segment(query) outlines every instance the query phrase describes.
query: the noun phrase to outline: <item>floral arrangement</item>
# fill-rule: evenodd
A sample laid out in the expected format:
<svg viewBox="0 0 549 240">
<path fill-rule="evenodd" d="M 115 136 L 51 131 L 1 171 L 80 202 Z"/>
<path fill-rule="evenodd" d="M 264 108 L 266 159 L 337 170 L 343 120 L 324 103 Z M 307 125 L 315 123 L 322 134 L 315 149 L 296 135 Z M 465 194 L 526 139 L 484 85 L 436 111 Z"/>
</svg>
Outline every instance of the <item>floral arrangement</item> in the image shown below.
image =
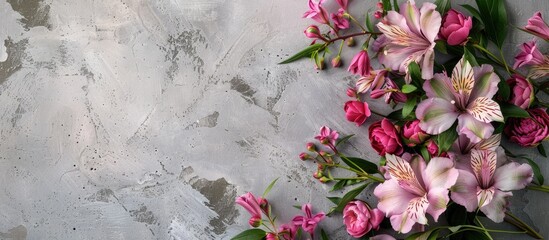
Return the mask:
<svg viewBox="0 0 549 240">
<path fill-rule="evenodd" d="M 345 45 L 353 47 L 359 39 L 364 42 L 348 65 L 348 71 L 357 76 L 356 85 L 346 90 L 350 100 L 343 105 L 346 120 L 361 127 L 372 114 L 379 114 L 370 109 L 366 99 L 382 99 L 396 110 L 369 126 L 369 138 L 371 146 L 379 155 L 381 159 L 372 161 L 345 155 L 342 147 L 353 135 L 343 136 L 326 126 L 321 127 L 315 143 L 306 143 L 307 152 L 298 155 L 301 160 L 315 163 L 317 167 L 313 177 L 326 184 L 333 184 L 332 190 L 350 189 L 342 197 L 328 197 L 336 205 L 327 212 L 314 213 L 309 203 L 299 206 L 303 213 L 294 217 L 290 222 L 277 227 L 270 203 L 264 198 L 273 185 L 273 181 L 261 198 L 248 193 L 236 199 L 236 203 L 245 208 L 251 215 L 249 223 L 252 227 L 232 239 L 299 239 L 303 237 L 329 239 L 323 229 L 315 230 L 319 222 L 327 216 L 341 217 L 349 236 L 365 239 L 393 239 L 398 236 L 408 239 L 492 239 L 491 233 L 524 233 L 536 238 L 543 237 L 508 210 L 509 199 L 515 190 L 528 189 L 549 192 L 536 162 L 524 155 L 512 153 L 501 145 L 501 139 L 506 136 L 512 144 L 538 149 L 540 154 L 546 157 L 542 142 L 549 138 L 549 116 L 541 96 L 549 92 L 549 55 L 541 53 L 537 41 L 549 42 L 549 26 L 540 12 L 534 14 L 521 30 L 535 38 L 519 46 L 513 64 L 508 64 L 503 56 L 502 49 L 509 27 L 504 0 L 476 0 L 476 6 L 460 5 L 467 12 L 461 12 L 453 8 L 450 0 L 438 0 L 418 6 L 411 0 L 403 2 L 384 0 L 377 3 L 377 8 L 372 14 L 367 12 L 364 25 L 348 12 L 348 0 L 336 0 L 339 10 L 329 13 L 324 0 L 308 0 L 309 10 L 302 16 L 317 22 L 305 29 L 304 35 L 314 41 L 308 47 L 281 63 L 285 64 L 304 58 L 311 58 L 317 70 L 326 69 L 325 58 L 331 56 L 330 46 L 339 44 L 337 54 L 332 55 L 331 66 L 335 68 L 343 66 L 341 52 Z M 516 232 L 485 228 L 480 218 L 498 223 L 505 221 L 517 227 Z M 373 207 L 357 197 L 370 185 L 375 185 L 373 193 L 377 199 L 377 206 Z M 397 235 L 378 234 L 379 228 L 392 228 Z M 442 213 L 448 216 L 444 225 L 431 223 L 440 221 Z M 371 59 L 376 59 L 382 67 L 377 69 L 372 68 Z"/>
</svg>

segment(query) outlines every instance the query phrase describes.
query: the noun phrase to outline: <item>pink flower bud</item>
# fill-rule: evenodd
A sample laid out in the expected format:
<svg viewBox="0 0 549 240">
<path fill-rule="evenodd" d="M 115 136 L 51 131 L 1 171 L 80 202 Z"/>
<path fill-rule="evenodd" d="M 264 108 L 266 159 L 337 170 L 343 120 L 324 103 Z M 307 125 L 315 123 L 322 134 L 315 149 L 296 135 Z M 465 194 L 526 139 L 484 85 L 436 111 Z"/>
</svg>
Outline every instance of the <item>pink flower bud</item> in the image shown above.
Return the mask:
<svg viewBox="0 0 549 240">
<path fill-rule="evenodd" d="M 332 19 L 335 27 L 337 30 L 344 29 L 348 29 L 350 25 L 349 21 L 344 17 L 345 11 L 344 9 L 340 8 L 337 13 L 337 14 L 332 13 L 331 16 Z"/>
<path fill-rule="evenodd" d="M 343 211 L 343 220 L 347 231 L 352 237 L 356 238 L 360 238 L 365 235 L 372 230 L 379 230 L 380 225 L 384 218 L 384 214 L 378 209 L 372 209 L 365 203 L 358 200 L 348 202 Z"/>
<path fill-rule="evenodd" d="M 442 25 L 440 31 L 439 36 L 447 41 L 449 45 L 459 45 L 465 43 L 469 35 L 469 33 L 472 27 L 472 17 L 466 17 L 461 13 L 452 9 L 447 12 L 443 18 Z"/>
<path fill-rule="evenodd" d="M 347 96 L 351 97 L 352 98 L 356 98 L 357 96 L 357 92 L 355 88 L 348 88 L 346 92 Z"/>
<path fill-rule="evenodd" d="M 376 5 L 378 9 L 382 10 L 383 8 L 383 3 L 382 2 L 378 2 Z"/>
<path fill-rule="evenodd" d="M 267 199 L 260 197 L 258 200 L 260 207 L 265 214 L 268 215 L 269 213 L 269 204 L 267 200 Z"/>
<path fill-rule="evenodd" d="M 280 240 L 277 236 L 276 234 L 272 233 L 268 233 L 266 236 L 266 240 Z"/>
<path fill-rule="evenodd" d="M 319 177 L 319 181 L 322 183 L 327 183 L 331 181 L 330 179 L 325 176 L 324 176 L 320 178 Z"/>
<path fill-rule="evenodd" d="M 356 101 L 349 101 L 345 103 L 344 109 L 346 117 L 348 121 L 353 122 L 358 126 L 362 125 L 371 114 L 371 112 L 367 103 L 366 102 Z"/>
<path fill-rule="evenodd" d="M 386 153 L 391 154 L 401 155 L 404 151 L 403 147 L 398 131 L 397 127 L 390 121 L 385 118 L 380 121 L 373 123 L 369 128 L 369 136 L 370 142 L 373 148 L 377 151 L 380 156 L 385 156 Z"/>
<path fill-rule="evenodd" d="M 319 57 L 321 58 L 317 61 L 319 62 L 315 61 L 315 69 L 318 70 L 323 70 L 325 67 L 324 59 L 323 57 Z"/>
<path fill-rule="evenodd" d="M 519 68 L 526 65 L 538 65 L 544 63 L 544 59 L 545 59 L 544 55 L 540 52 L 534 39 L 531 41 L 523 43 L 520 47 L 520 51 L 515 58 L 515 63 L 513 67 L 515 68 Z"/>
<path fill-rule="evenodd" d="M 549 26 L 544 20 L 540 12 L 538 10 L 528 21 L 528 23 L 525 27 L 525 29 L 539 37 L 547 41 L 549 41 Z"/>
<path fill-rule="evenodd" d="M 366 50 L 361 50 L 360 52 L 356 54 L 352 60 L 350 65 L 349 66 L 348 71 L 354 74 L 356 74 L 362 76 L 366 76 L 370 74 L 371 67 L 369 58 L 368 53 Z"/>
<path fill-rule="evenodd" d="M 439 149 L 437 144 L 432 140 L 429 140 L 426 144 L 426 146 L 427 150 L 432 157 L 437 156 L 438 154 Z"/>
<path fill-rule="evenodd" d="M 311 158 L 309 154 L 303 152 L 299 154 L 299 158 L 304 161 L 305 161 Z"/>
<path fill-rule="evenodd" d="M 511 87 L 511 98 L 509 102 L 523 109 L 527 109 L 534 100 L 534 92 L 532 84 L 528 80 L 517 74 L 513 74 L 511 78 L 507 80 L 507 84 Z"/>
<path fill-rule="evenodd" d="M 306 146 L 307 150 L 311 152 L 315 152 L 316 150 L 316 145 L 314 143 L 310 142 L 306 144 Z"/>
<path fill-rule="evenodd" d="M 418 144 L 423 143 L 428 137 L 429 139 L 429 135 L 422 130 L 419 126 L 420 121 L 418 120 L 413 120 L 415 121 L 410 121 L 405 123 L 403 127 L 402 136 L 407 146 L 412 147 L 416 146 Z"/>
<path fill-rule="evenodd" d="M 322 38 L 319 28 L 315 25 L 310 25 L 309 28 L 308 26 L 304 32 L 304 34 L 309 38 L 313 38 L 315 39 L 320 38 L 318 39 Z"/>
<path fill-rule="evenodd" d="M 249 219 L 249 222 L 250 226 L 254 227 L 255 228 L 260 226 L 262 221 L 261 217 L 253 216 Z"/>
<path fill-rule="evenodd" d="M 355 44 L 355 42 L 353 37 L 350 37 L 345 40 L 346 41 L 346 45 L 350 47 L 353 47 Z"/>
<path fill-rule="evenodd" d="M 336 68 L 340 66 L 341 66 L 341 58 L 339 55 L 337 56 L 334 58 L 333 58 L 331 62 L 332 66 L 332 67 Z"/>
<path fill-rule="evenodd" d="M 383 13 L 381 11 L 378 11 L 374 12 L 374 17 L 377 19 L 381 19 L 383 17 Z"/>
<path fill-rule="evenodd" d="M 316 179 L 320 179 L 323 175 L 322 171 L 318 171 L 313 173 L 313 177 Z"/>
</svg>

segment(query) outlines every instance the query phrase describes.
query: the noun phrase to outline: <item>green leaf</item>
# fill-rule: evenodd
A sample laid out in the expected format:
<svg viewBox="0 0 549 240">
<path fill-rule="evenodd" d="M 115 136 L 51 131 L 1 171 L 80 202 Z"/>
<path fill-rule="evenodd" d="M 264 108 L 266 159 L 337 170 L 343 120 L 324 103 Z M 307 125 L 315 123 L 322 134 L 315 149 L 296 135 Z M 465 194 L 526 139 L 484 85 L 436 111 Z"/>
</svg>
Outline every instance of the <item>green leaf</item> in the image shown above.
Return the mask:
<svg viewBox="0 0 549 240">
<path fill-rule="evenodd" d="M 471 52 L 466 46 L 464 49 L 464 56 L 463 56 L 467 62 L 468 61 L 471 65 L 472 66 L 479 66 L 479 65 L 474 56 L 472 53 L 473 51 L 474 53 L 474 49 L 471 49 Z"/>
<path fill-rule="evenodd" d="M 499 103 L 500 107 L 502 113 L 505 118 L 511 117 L 520 118 L 528 118 L 530 117 L 529 113 L 525 110 L 515 105 L 508 103 Z"/>
<path fill-rule="evenodd" d="M 404 117 L 408 117 L 413 110 L 416 105 L 417 99 L 416 97 L 412 97 L 407 100 L 402 109 L 402 114 Z"/>
<path fill-rule="evenodd" d="M 446 227 L 437 227 L 423 232 L 419 232 L 412 234 L 405 238 L 405 240 L 436 240 L 436 239 L 438 236 L 440 230 Z"/>
<path fill-rule="evenodd" d="M 462 226 L 452 226 L 454 227 L 449 227 L 448 230 L 452 232 L 457 232 L 458 230 L 462 228 Z"/>
<path fill-rule="evenodd" d="M 447 130 L 443 132 L 437 136 L 437 142 L 436 140 L 439 150 L 439 155 L 441 154 L 440 153 L 448 151 L 452 145 L 458 137 L 458 135 L 456 131 L 456 124 L 455 124 Z"/>
<path fill-rule="evenodd" d="M 435 3 L 436 7 L 437 5 L 436 10 L 442 15 L 444 15 L 451 7 L 451 1 L 449 0 L 436 0 Z"/>
<path fill-rule="evenodd" d="M 360 180 L 348 179 L 341 179 L 343 180 L 338 180 L 334 185 L 330 191 L 331 192 L 339 190 L 344 188 L 345 187 L 349 186 L 354 185 L 361 182 Z"/>
<path fill-rule="evenodd" d="M 375 164 L 371 162 L 364 159 L 353 157 L 347 157 L 343 155 L 340 155 L 341 158 L 343 162 L 349 166 L 349 167 L 358 171 L 367 172 L 365 173 L 372 174 L 379 173 L 378 166 Z"/>
<path fill-rule="evenodd" d="M 265 190 L 262 196 L 264 199 L 268 193 L 269 193 L 276 182 L 279 178 L 277 178 L 273 180 L 268 186 Z"/>
<path fill-rule="evenodd" d="M 468 4 L 462 4 L 464 5 L 459 5 L 461 6 L 469 12 L 471 16 L 476 19 L 482 23 L 482 19 L 478 10 L 472 6 Z"/>
<path fill-rule="evenodd" d="M 244 231 L 237 235 L 230 239 L 235 240 L 260 240 L 266 237 L 267 233 L 264 230 L 255 228 L 256 229 L 249 229 Z"/>
<path fill-rule="evenodd" d="M 393 0 L 393 7 L 396 12 L 400 12 L 399 6 L 397 0 Z"/>
<path fill-rule="evenodd" d="M 506 81 L 500 81 L 498 84 L 498 93 L 502 100 L 504 101 L 508 101 L 510 96 L 510 88 Z"/>
<path fill-rule="evenodd" d="M 435 42 L 435 49 L 440 52 L 444 54 L 448 54 L 447 48 L 446 47 L 446 43 L 444 41 L 440 40 Z"/>
<path fill-rule="evenodd" d="M 347 203 L 355 199 L 370 183 L 366 183 L 350 191 L 343 196 L 340 201 L 336 207 L 334 211 L 339 212 L 340 212 L 343 210 Z"/>
<path fill-rule="evenodd" d="M 337 140 L 335 145 L 336 147 L 341 144 L 346 142 L 347 141 L 352 137 L 355 135 L 353 134 L 349 135 L 348 135 Z"/>
<path fill-rule="evenodd" d="M 413 92 L 418 89 L 417 88 L 417 87 L 413 85 L 407 84 L 406 84 L 402 86 L 402 92 L 406 94 Z"/>
<path fill-rule="evenodd" d="M 392 10 L 392 6 L 390 0 L 382 0 L 383 5 L 383 9 L 384 13 L 388 13 L 387 12 Z"/>
<path fill-rule="evenodd" d="M 373 32 L 374 32 L 374 26 L 370 18 L 370 11 L 368 11 L 365 17 L 365 24 L 368 30 L 368 31 Z"/>
<path fill-rule="evenodd" d="M 322 240 L 329 240 L 328 236 L 327 235 L 324 230 L 325 229 L 321 229 L 321 236 Z"/>
<path fill-rule="evenodd" d="M 544 147 L 542 143 L 540 143 L 537 147 L 537 148 L 539 152 L 543 157 L 547 157 L 547 155 Z"/>
<path fill-rule="evenodd" d="M 539 185 L 543 185 L 544 183 L 544 177 L 541 173 L 540 167 L 531 159 L 527 157 L 522 157 L 520 158 L 525 159 L 532 168 L 534 175 L 534 176 L 536 180 Z"/>
<path fill-rule="evenodd" d="M 317 51 L 321 51 L 325 46 L 325 45 L 321 43 L 317 43 L 309 46 L 296 54 L 285 60 L 279 63 L 280 64 L 285 64 L 293 62 L 302 58 L 308 57 L 312 57 L 313 53 Z"/>
<path fill-rule="evenodd" d="M 507 33 L 509 27 L 508 22 L 506 9 L 504 4 L 504 0 L 475 0 L 478 7 L 481 19 L 485 26 L 486 34 L 489 40 L 496 44 L 499 49 L 502 49 L 503 43 L 506 37 Z"/>
<path fill-rule="evenodd" d="M 411 62 L 408 66 L 408 70 L 413 82 L 415 82 L 417 86 L 422 86 L 422 82 L 421 71 L 419 65 L 415 62 Z"/>
<path fill-rule="evenodd" d="M 420 148 L 420 151 L 422 156 L 426 162 L 429 162 L 430 160 L 430 155 L 428 151 L 426 146 L 424 145 L 423 144 Z"/>
<path fill-rule="evenodd" d="M 337 205 L 338 205 L 342 198 L 338 197 L 327 197 L 331 202 Z"/>
</svg>

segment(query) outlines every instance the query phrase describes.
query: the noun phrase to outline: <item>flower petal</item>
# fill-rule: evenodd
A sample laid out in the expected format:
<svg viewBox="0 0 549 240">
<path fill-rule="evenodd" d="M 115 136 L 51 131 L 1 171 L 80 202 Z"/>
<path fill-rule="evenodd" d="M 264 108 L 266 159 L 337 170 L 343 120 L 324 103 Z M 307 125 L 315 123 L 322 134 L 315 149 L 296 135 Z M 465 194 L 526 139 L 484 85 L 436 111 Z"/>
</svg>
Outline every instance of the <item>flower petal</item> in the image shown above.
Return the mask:
<svg viewBox="0 0 549 240">
<path fill-rule="evenodd" d="M 432 216 L 436 223 L 438 219 L 438 218 L 446 209 L 446 207 L 449 201 L 448 190 L 449 189 L 443 188 L 435 188 L 430 190 L 427 196 L 429 203 L 429 205 L 427 209 L 427 213 L 428 213 Z"/>
<path fill-rule="evenodd" d="M 471 166 L 474 174 L 480 186 L 484 189 L 491 187 L 491 181 L 494 174 L 496 170 L 497 157 L 496 152 L 487 150 L 481 150 L 473 149 L 471 152 Z"/>
<path fill-rule="evenodd" d="M 377 186 L 374 190 L 374 194 L 379 200 L 377 207 L 388 216 L 390 216 L 403 213 L 406 209 L 409 201 L 417 196 L 414 195 L 406 191 L 400 187 L 397 180 L 393 179 L 390 179 Z"/>
<path fill-rule="evenodd" d="M 441 98 L 450 101 L 455 100 L 454 97 L 453 87 L 452 87 L 450 78 L 447 77 L 445 73 L 438 73 L 434 75 L 433 79 L 427 80 L 424 82 L 423 87 L 426 93 L 427 97 L 432 98 Z"/>
<path fill-rule="evenodd" d="M 469 62 L 463 57 L 457 64 L 453 69 L 451 78 L 453 87 L 455 92 L 461 95 L 469 96 L 473 88 L 474 84 L 474 74 L 473 69 Z"/>
<path fill-rule="evenodd" d="M 392 226 L 394 230 L 402 233 L 406 233 L 410 231 L 412 226 L 417 222 L 424 225 L 428 223 L 427 219 L 425 215 L 426 210 L 429 205 L 426 195 L 422 197 L 417 197 L 409 201 L 405 212 L 399 215 L 395 215 L 390 218 Z"/>
<path fill-rule="evenodd" d="M 441 24 L 442 19 L 440 13 L 435 10 L 436 6 L 435 4 L 426 2 L 422 6 L 420 10 L 421 17 L 420 21 L 422 34 L 430 42 L 434 41 L 439 31 Z"/>
<path fill-rule="evenodd" d="M 474 101 L 467 106 L 467 112 L 471 114 L 474 118 L 480 121 L 487 123 L 494 121 L 503 122 L 504 120 L 500 107 L 497 102 L 485 97 L 478 97 Z"/>
<path fill-rule="evenodd" d="M 527 164 L 519 164 L 515 162 L 511 162 L 498 168 L 497 169 L 494 176 L 494 186 L 499 189 L 503 191 L 517 190 L 522 189 L 528 184 L 532 181 L 533 176 L 533 172 L 531 166 Z"/>
<path fill-rule="evenodd" d="M 474 211 L 478 206 L 477 197 L 476 193 L 478 184 L 476 179 L 474 175 L 468 171 L 459 169 L 459 176 L 455 184 L 451 189 L 451 199 L 455 202 L 463 206 L 470 212 Z"/>
<path fill-rule="evenodd" d="M 430 160 L 422 175 L 423 175 L 424 182 L 427 189 L 440 188 L 447 189 L 454 185 L 457 180 L 459 174 L 457 169 L 454 168 L 454 163 L 451 159 L 442 157 L 435 157 Z"/>
<path fill-rule="evenodd" d="M 391 224 L 394 230 L 399 232 L 402 233 L 408 233 L 416 222 L 410 219 L 408 212 L 404 212 L 404 213 L 398 215 L 394 215 L 390 217 Z"/>
<path fill-rule="evenodd" d="M 501 192 L 503 191 L 496 190 L 493 196 L 492 200 L 489 204 L 485 206 L 480 208 L 481 211 L 486 214 L 486 216 L 490 219 L 495 222 L 502 222 L 505 216 L 506 208 L 507 208 L 508 202 L 507 198 L 512 196 L 512 192 Z"/>
<path fill-rule="evenodd" d="M 463 134 L 467 136 L 471 142 L 471 143 L 475 144 L 479 142 L 483 139 L 485 139 L 492 135 L 494 130 L 493 126 L 489 123 L 485 123 L 477 120 L 469 114 L 465 113 L 466 114 L 461 114 L 458 118 L 458 132 L 460 135 Z"/>
<path fill-rule="evenodd" d="M 434 52 L 433 48 L 430 48 L 426 50 L 424 55 L 423 58 L 423 62 L 421 66 L 422 68 L 421 70 L 423 79 L 430 79 L 433 77 L 434 59 Z M 406 67 L 407 69 L 407 64 Z"/>
<path fill-rule="evenodd" d="M 420 123 L 420 128 L 429 134 L 434 135 L 439 134 L 445 131 L 451 127 L 459 115 L 455 106 L 449 102 L 443 99 L 439 98 L 430 98 L 423 101 L 417 106 L 416 113 L 417 118 L 422 121 Z"/>
<path fill-rule="evenodd" d="M 397 156 L 390 154 L 386 154 L 386 165 L 391 176 L 391 178 L 397 180 L 400 187 L 411 193 L 416 194 L 414 195 L 420 196 L 425 195 L 426 191 L 422 185 L 420 184 L 416 175 L 408 162 L 401 158 Z"/>
<path fill-rule="evenodd" d="M 421 33 L 420 24 L 420 12 L 415 5 L 415 3 L 408 1 L 406 4 L 406 8 L 404 8 L 401 12 L 401 14 L 405 17 L 406 21 L 407 24 L 410 30 L 419 35 Z"/>
<path fill-rule="evenodd" d="M 500 82 L 500 78 L 494 73 L 492 66 L 484 64 L 479 67 L 475 67 L 473 68 L 475 83 L 471 94 L 470 99 L 475 99 L 479 97 L 483 97 L 491 99 L 496 93 L 498 89 L 497 85 Z"/>
<path fill-rule="evenodd" d="M 486 139 L 484 139 L 477 143 L 474 147 L 475 148 L 481 150 L 487 150 L 496 151 L 496 149 L 500 146 L 501 140 L 501 134 L 493 134 L 493 135 Z"/>
</svg>

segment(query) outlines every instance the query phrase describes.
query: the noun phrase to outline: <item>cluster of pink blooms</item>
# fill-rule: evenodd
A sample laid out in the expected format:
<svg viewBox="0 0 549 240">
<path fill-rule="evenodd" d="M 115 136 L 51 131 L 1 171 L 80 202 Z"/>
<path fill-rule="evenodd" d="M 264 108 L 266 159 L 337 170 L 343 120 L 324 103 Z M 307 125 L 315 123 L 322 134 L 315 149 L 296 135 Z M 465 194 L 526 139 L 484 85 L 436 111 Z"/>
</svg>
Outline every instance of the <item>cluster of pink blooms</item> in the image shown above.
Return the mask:
<svg viewBox="0 0 549 240">
<path fill-rule="evenodd" d="M 343 209 L 343 221 L 349 234 L 357 239 L 379 229 L 382 221 L 387 218 L 394 230 L 400 233 L 407 233 L 428 224 L 428 214 L 436 223 L 450 201 L 462 206 L 469 212 L 479 211 L 494 222 L 503 222 L 513 191 L 523 189 L 533 181 L 534 174 L 531 165 L 518 163 L 506 155 L 501 145 L 501 136 L 507 136 L 512 142 L 525 147 L 534 147 L 549 138 L 549 116 L 546 109 L 534 103 L 536 90 L 532 84 L 533 80 L 549 76 L 549 55 L 541 52 L 535 40 L 521 44 L 512 69 L 504 63 L 511 77 L 503 82 L 490 64 L 475 64 L 464 54 L 453 68 L 435 74 L 435 47 L 439 41 L 448 46 L 462 47 L 470 44 L 474 19 L 452 8 L 442 16 L 436 9 L 437 5 L 427 2 L 418 8 L 413 0 L 408 0 L 400 6 L 399 11 L 384 11 L 380 2 L 374 15 L 379 21 L 376 25 L 379 32 L 370 46 L 371 32 L 363 47 L 350 61 L 348 71 L 358 77 L 355 87 L 347 89 L 347 95 L 352 99 L 345 103 L 343 109 L 347 120 L 361 127 L 374 113 L 362 97 L 367 94 L 374 99 L 383 98 L 386 103 L 399 104 L 414 100 L 413 115 L 395 124 L 387 117 L 371 124 L 368 129 L 370 145 L 384 160 L 377 171 L 383 178 L 369 178 L 369 172 L 357 176 L 379 182 L 373 192 L 378 201 L 377 209 L 358 199 L 350 200 Z M 312 176 L 324 184 L 335 180 L 328 170 L 340 166 L 336 158 L 347 159 L 337 148 L 340 134 L 324 125 L 316 137 L 320 144 L 307 143 L 307 151 L 298 155 L 301 160 L 313 160 L 318 167 Z M 311 25 L 304 31 L 307 37 L 331 43 L 330 33 L 342 41 L 353 39 L 349 35 L 342 37 L 339 31 L 350 28 L 353 17 L 347 12 L 348 0 L 335 0 L 340 8 L 332 14 L 323 6 L 324 1 L 309 0 L 309 9 L 303 16 L 330 27 L 329 33 L 323 35 L 317 25 Z M 276 233 L 269 233 L 266 239 L 292 239 L 296 229 L 300 227 L 313 236 L 317 223 L 325 217 L 324 212 L 313 216 L 309 205 L 303 205 L 304 216 L 298 216 L 290 223 Z M 262 209 L 263 199 L 250 196 L 237 198 L 237 202 L 251 213 L 250 224 L 255 227 L 261 222 L 261 214 L 271 214 Z M 549 43 L 549 26 L 544 20 L 541 13 L 537 11 L 522 29 Z M 530 117 L 508 117 L 500 104 L 514 105 Z M 442 144 L 436 137 L 452 131 L 457 135 L 455 142 Z M 384 68 L 373 69 L 370 62 L 369 50 L 373 51 Z M 504 99 L 498 91 L 498 84 L 509 85 L 509 97 Z M 420 67 L 420 80 L 410 72 L 411 63 Z M 332 67 L 342 66 L 339 52 L 332 60 Z M 419 88 L 420 94 L 404 91 L 403 85 L 415 86 L 412 92 Z M 390 236 L 382 234 L 369 239 L 395 239 Z"/>
</svg>

